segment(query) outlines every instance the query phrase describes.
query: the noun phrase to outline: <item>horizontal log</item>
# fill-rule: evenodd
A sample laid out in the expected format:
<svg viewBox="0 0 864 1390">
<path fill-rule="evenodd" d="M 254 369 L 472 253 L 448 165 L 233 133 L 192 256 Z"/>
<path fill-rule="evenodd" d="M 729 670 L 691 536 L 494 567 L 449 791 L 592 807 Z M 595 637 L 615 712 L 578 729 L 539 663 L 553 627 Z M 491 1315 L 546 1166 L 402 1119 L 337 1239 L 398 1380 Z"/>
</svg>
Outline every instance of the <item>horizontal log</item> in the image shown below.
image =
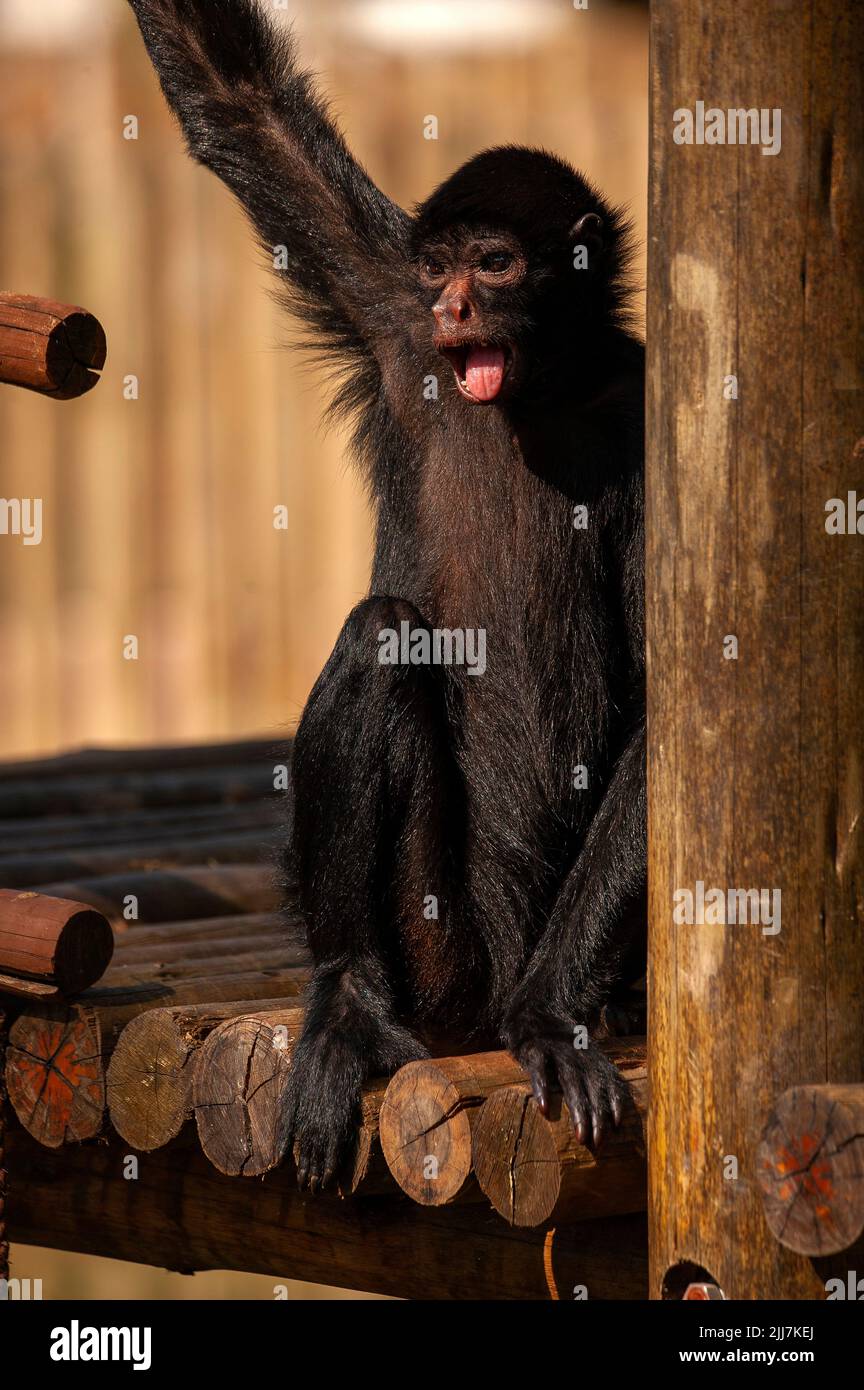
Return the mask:
<svg viewBox="0 0 864 1390">
<path fill-rule="evenodd" d="M 136 932 L 121 933 L 114 965 L 115 971 L 136 973 L 142 968 L 148 973 L 153 970 L 170 972 L 173 966 L 191 967 L 197 962 L 207 962 L 203 973 L 207 973 L 209 962 L 215 959 L 237 960 L 242 956 L 265 953 L 283 946 L 290 939 L 295 953 L 292 964 L 306 964 L 310 959 L 303 933 L 298 933 L 296 942 L 275 914 L 259 914 L 258 918 L 272 918 L 273 925 L 262 928 L 237 929 L 237 918 L 223 919 L 233 925 L 228 933 L 201 934 L 191 937 L 179 932 L 174 940 L 168 933 L 160 943 L 149 942 L 139 945 Z"/>
<path fill-rule="evenodd" d="M 59 994 L 77 994 L 100 980 L 111 959 L 114 943 L 113 933 L 104 916 L 79 902 L 28 892 L 15 892 L 0 888 L 0 974 L 4 991 L 29 996 L 32 992 L 26 982 L 34 982 Z"/>
<path fill-rule="evenodd" d="M 24 884 L 36 887 L 56 881 L 106 876 L 139 871 L 167 870 L 179 865 L 246 863 L 264 860 L 272 862 L 274 854 L 274 831 L 259 828 L 218 835 L 207 834 L 159 841 L 144 849 L 139 843 L 116 849 L 84 848 L 24 855 L 0 855 L 0 887 L 15 887 Z"/>
<path fill-rule="evenodd" d="M 472 1131 L 473 1169 L 480 1188 L 497 1212 L 512 1225 L 526 1226 L 610 1216 L 646 1210 L 647 1185 L 644 1126 L 648 1089 L 643 1040 L 613 1040 L 606 1047 L 620 1065 L 631 1094 L 620 1125 L 606 1136 L 598 1153 L 576 1142 L 570 1115 L 561 1095 L 550 1096 L 549 1117 L 544 1117 L 534 1100 L 527 1080 L 495 1090 L 483 1105 Z"/>
<path fill-rule="evenodd" d="M 176 1137 L 194 1112 L 192 1087 L 195 1055 L 215 1028 L 225 1020 L 254 1013 L 262 1017 L 275 1010 L 285 1011 L 285 999 L 256 1001 L 248 1000 L 151 1009 L 129 1021 L 117 1041 L 106 1072 L 106 1097 L 112 1127 L 135 1149 L 148 1152 L 163 1147 Z"/>
<path fill-rule="evenodd" d="M 105 774 L 48 779 L 10 778 L 0 783 L 0 818 L 18 818 L 52 814 L 91 814 L 99 812 L 127 813 L 142 808 L 240 803 L 277 795 L 273 783 L 273 763 L 263 762 L 259 765 L 244 764 L 163 771 Z"/>
<path fill-rule="evenodd" d="M 242 864 L 217 866 L 180 866 L 172 871 L 135 872 L 83 880 L 54 882 L 43 886 L 43 891 L 52 895 L 85 902 L 101 911 L 120 930 L 129 924 L 123 913 L 129 895 L 137 898 L 138 922 L 154 923 L 185 918 L 199 918 L 234 915 L 245 912 L 270 912 L 279 908 L 281 896 L 271 865 Z"/>
<path fill-rule="evenodd" d="M 182 948 L 174 958 L 114 964 L 101 982 L 107 988 L 124 988 L 165 983 L 173 986 L 197 980 L 214 980 L 241 972 L 258 974 L 262 977 L 282 975 L 286 969 L 304 969 L 308 975 L 311 965 L 310 954 L 305 942 L 281 938 L 272 934 L 263 938 L 237 942 L 234 952 L 224 954 L 214 950 L 208 958 L 186 959 Z"/>
<path fill-rule="evenodd" d="M 0 382 L 25 388 L 59 400 L 73 399 L 84 394 L 96 385 L 106 357 L 106 340 L 104 331 L 96 318 L 85 309 L 31 296 L 1 292 L 0 297 Z"/>
<path fill-rule="evenodd" d="M 381 1147 L 389 1169 L 399 1186 L 418 1204 L 432 1206 L 447 1204 L 468 1194 L 472 1182 L 471 1128 L 483 1102 L 496 1088 L 524 1077 L 524 1071 L 507 1052 L 495 1051 L 464 1056 L 421 1060 L 407 1064 L 398 1071 L 387 1087 L 379 1119 Z"/>
<path fill-rule="evenodd" d="M 10 1029 L 6 1060 L 6 1077 L 9 1099 L 22 1125 L 40 1143 L 51 1148 L 101 1135 L 106 1120 L 106 1069 L 122 1030 L 140 1014 L 154 1008 L 194 1004 L 210 1005 L 236 1000 L 250 1001 L 294 998 L 303 992 L 309 973 L 304 969 L 288 968 L 281 971 L 249 971 L 173 982 L 144 982 L 121 987 L 92 989 L 70 1005 L 29 1004 L 19 1015 Z"/>
<path fill-rule="evenodd" d="M 163 842 L 175 833 L 186 837 L 248 830 L 286 823 L 286 809 L 276 797 L 225 806 L 194 806 L 174 808 L 159 808 L 122 815 L 81 815 L 32 817 L 16 821 L 0 821 L 0 850 L 5 855 L 73 848 L 80 846 L 107 848 L 133 843 L 144 848 Z"/>
<path fill-rule="evenodd" d="M 17 1129 L 8 1140 L 9 1171 L 27 1174 L 8 1206 L 11 1240 L 165 1266 L 176 1270 L 235 1269 L 421 1300 L 572 1300 L 574 1288 L 585 1286 L 589 1300 L 643 1299 L 647 1294 L 647 1256 L 644 1218 L 627 1216 L 565 1228 L 532 1230 L 512 1228 L 472 1206 L 440 1212 L 379 1196 L 353 1203 L 322 1195 L 312 1200 L 297 1191 L 291 1170 L 279 1169 L 254 1182 L 241 1182 L 216 1172 L 193 1143 L 181 1138 L 140 1164 L 130 1219 L 130 1183 L 123 1177 L 126 1145 L 117 1138 L 96 1146 L 74 1146 L 58 1154 L 39 1146 Z"/>
<path fill-rule="evenodd" d="M 864 1085 L 813 1085 L 794 1086 L 781 1094 L 765 1126 L 757 1155 L 757 1171 L 767 1224 L 779 1243 L 798 1254 L 814 1257 L 839 1253 L 858 1241 L 864 1231 Z"/>
<path fill-rule="evenodd" d="M 55 781 L 59 777 L 112 773 L 150 772 L 170 770 L 188 770 L 198 767 L 217 767 L 226 764 L 284 762 L 290 753 L 290 742 L 275 733 L 272 738 L 253 739 L 192 745 L 184 744 L 120 747 L 93 747 L 78 749 L 50 757 L 0 762 L 0 780 L 25 778 Z"/>
<path fill-rule="evenodd" d="M 290 919 L 282 913 L 251 913 L 200 919 L 182 919 L 156 924 L 127 924 L 133 929 L 119 932 L 116 938 L 116 959 L 120 964 L 136 958 L 139 952 L 146 958 L 152 948 L 157 958 L 167 950 L 178 948 L 184 943 L 192 948 L 246 935 L 259 935 L 282 931 L 295 940 L 305 940 L 305 927 L 295 919 Z"/>
</svg>

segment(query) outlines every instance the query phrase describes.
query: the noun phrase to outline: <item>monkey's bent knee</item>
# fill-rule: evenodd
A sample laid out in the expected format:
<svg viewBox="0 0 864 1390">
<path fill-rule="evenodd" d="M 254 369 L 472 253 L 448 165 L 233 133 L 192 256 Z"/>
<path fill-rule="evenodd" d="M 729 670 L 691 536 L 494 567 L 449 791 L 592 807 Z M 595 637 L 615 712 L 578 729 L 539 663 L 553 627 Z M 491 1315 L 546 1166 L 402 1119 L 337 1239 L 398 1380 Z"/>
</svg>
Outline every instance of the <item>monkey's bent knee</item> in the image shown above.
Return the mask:
<svg viewBox="0 0 864 1390">
<path fill-rule="evenodd" d="M 420 613 L 410 601 L 397 597 L 374 595 L 360 602 L 350 613 L 343 627 L 342 635 L 348 639 L 372 642 L 376 648 L 382 632 L 394 630 L 399 633 L 402 623 L 408 623 L 411 629 L 426 626 Z"/>
</svg>

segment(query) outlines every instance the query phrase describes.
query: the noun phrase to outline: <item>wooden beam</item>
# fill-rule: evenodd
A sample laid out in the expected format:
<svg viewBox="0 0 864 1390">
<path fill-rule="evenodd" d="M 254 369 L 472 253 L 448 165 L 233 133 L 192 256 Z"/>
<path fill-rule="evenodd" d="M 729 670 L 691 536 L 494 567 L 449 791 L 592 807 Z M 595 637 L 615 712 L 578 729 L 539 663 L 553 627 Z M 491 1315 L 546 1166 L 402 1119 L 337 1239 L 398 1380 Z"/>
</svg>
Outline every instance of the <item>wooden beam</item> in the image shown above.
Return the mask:
<svg viewBox="0 0 864 1390">
<path fill-rule="evenodd" d="M 324 1194 L 314 1198 L 298 1192 L 293 1173 L 283 1168 L 251 1182 L 223 1176 L 209 1164 L 194 1144 L 178 1140 L 141 1162 L 134 1182 L 125 1177 L 128 1146 L 115 1138 L 103 1144 L 74 1146 L 57 1153 L 42 1148 L 18 1129 L 7 1137 L 9 1172 L 27 1174 L 9 1200 L 9 1232 L 11 1240 L 160 1265 L 176 1270 L 231 1269 L 271 1274 L 276 1282 L 291 1278 L 421 1300 L 546 1299 L 572 1301 L 576 1287 L 584 1286 L 589 1299 L 634 1299 L 646 1295 L 645 1218 L 624 1217 L 559 1229 L 518 1230 L 479 1208 L 461 1207 L 439 1211 L 384 1197 L 345 1199 Z"/>
<path fill-rule="evenodd" d="M 108 922 L 102 914 L 80 903 L 30 892 L 20 892 L 0 889 L 0 991 L 31 997 L 35 993 L 45 994 L 46 987 L 55 995 L 79 993 L 97 982 L 110 963 L 114 947 L 114 937 Z"/>
<path fill-rule="evenodd" d="M 649 900 L 651 1295 L 660 1298 L 684 1261 L 705 1270 L 729 1299 L 824 1298 L 824 1286 L 807 1260 L 784 1248 L 768 1233 L 759 1196 L 757 1145 L 770 1106 L 790 1084 L 859 1082 L 864 1074 L 864 771 L 864 535 L 830 533 L 830 499 L 864 498 L 864 178 L 864 7 L 856 0 L 820 0 L 777 8 L 756 0 L 713 0 L 711 6 L 654 0 L 652 11 L 650 254 L 648 309 L 647 609 L 649 736 Z M 764 109 L 781 147 L 767 155 L 757 144 L 676 143 L 672 132 L 701 100 L 710 109 Z M 719 924 L 675 922 L 702 883 L 705 890 L 766 890 L 775 922 L 729 924 L 728 898 Z"/>
<path fill-rule="evenodd" d="M 0 291 L 0 382 L 25 388 L 59 400 L 73 399 L 86 393 L 96 385 L 106 357 L 105 333 L 97 319 L 84 309 L 33 296 Z"/>
</svg>

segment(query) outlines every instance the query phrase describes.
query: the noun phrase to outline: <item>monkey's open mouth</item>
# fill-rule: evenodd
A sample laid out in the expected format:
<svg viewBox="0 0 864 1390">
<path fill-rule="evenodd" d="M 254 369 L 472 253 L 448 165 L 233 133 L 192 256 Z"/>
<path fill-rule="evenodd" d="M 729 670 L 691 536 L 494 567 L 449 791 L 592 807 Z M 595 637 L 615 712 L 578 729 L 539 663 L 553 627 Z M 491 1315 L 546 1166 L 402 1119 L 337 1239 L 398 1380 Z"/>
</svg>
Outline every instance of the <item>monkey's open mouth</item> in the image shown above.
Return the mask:
<svg viewBox="0 0 864 1390">
<path fill-rule="evenodd" d="M 513 353 L 509 345 L 464 343 L 450 346 L 441 346 L 438 350 L 450 361 L 460 393 L 468 401 L 488 403 L 496 399 L 500 394 L 513 363 Z"/>
</svg>

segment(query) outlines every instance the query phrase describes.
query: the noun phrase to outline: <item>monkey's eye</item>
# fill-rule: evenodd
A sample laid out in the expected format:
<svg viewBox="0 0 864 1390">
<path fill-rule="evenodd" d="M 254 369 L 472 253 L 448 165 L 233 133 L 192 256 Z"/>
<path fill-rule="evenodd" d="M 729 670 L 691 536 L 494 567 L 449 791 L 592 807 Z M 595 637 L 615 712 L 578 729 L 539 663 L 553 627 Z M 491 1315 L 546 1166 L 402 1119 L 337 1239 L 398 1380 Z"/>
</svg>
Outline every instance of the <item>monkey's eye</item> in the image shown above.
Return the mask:
<svg viewBox="0 0 864 1390">
<path fill-rule="evenodd" d="M 514 259 L 511 253 L 504 251 L 487 253 L 482 259 L 480 263 L 481 270 L 494 274 L 502 274 L 511 267 Z"/>
<path fill-rule="evenodd" d="M 425 256 L 422 263 L 424 272 L 430 279 L 440 279 L 445 273 L 445 268 L 442 262 L 433 256 Z"/>
</svg>

